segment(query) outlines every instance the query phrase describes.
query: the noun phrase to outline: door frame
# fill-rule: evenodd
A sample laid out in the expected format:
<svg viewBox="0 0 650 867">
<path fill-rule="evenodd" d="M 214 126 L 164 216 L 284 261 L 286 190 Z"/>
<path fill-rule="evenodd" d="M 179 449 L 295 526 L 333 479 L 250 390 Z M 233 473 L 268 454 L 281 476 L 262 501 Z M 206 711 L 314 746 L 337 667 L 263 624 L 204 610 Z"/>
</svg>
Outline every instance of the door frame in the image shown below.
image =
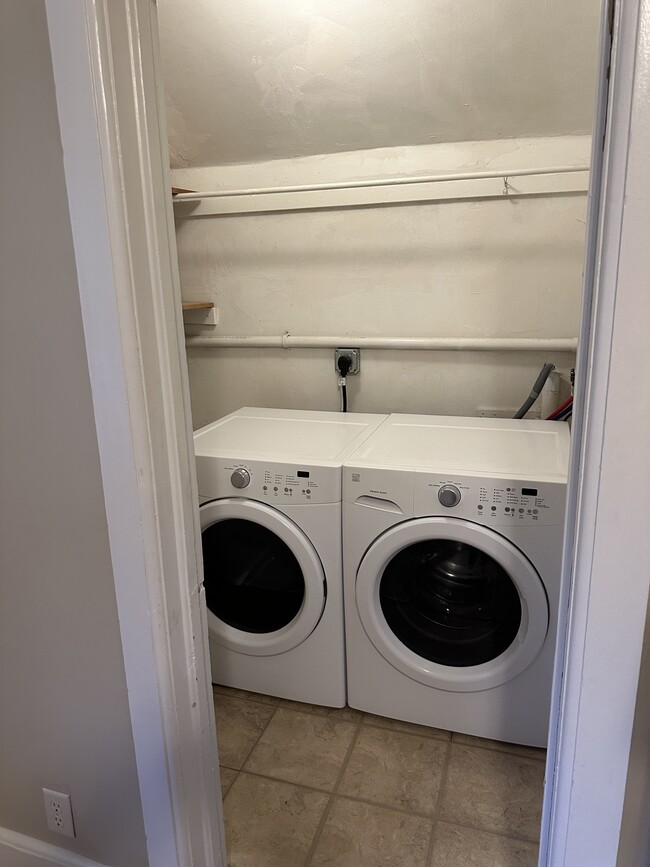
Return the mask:
<svg viewBox="0 0 650 867">
<path fill-rule="evenodd" d="M 213 867 L 226 864 L 207 647 L 207 630 L 201 577 L 199 520 L 183 333 L 162 94 L 155 0 L 46 0 L 80 294 L 95 413 L 136 758 L 150 863 L 159 867 Z M 565 592 L 561 614 L 540 858 L 541 865 L 615 864 L 619 840 L 648 591 L 644 488 L 634 481 L 647 462 L 643 432 L 650 429 L 650 408 L 629 369 L 644 362 L 641 350 L 650 327 L 650 312 L 636 290 L 640 268 L 650 271 L 643 221 L 650 205 L 650 180 L 644 158 L 650 147 L 650 122 L 641 115 L 650 93 L 650 0 L 620 0 L 611 14 L 605 1 L 582 326 L 565 555 Z M 622 606 L 610 575 L 619 563 L 639 573 Z M 626 510 L 619 508 L 620 481 L 625 485 Z M 607 79 L 610 35 L 614 45 Z"/>
<path fill-rule="evenodd" d="M 563 557 L 563 590 L 560 608 L 539 865 L 617 864 L 638 685 L 648 609 L 650 538 L 647 528 L 647 490 L 650 485 L 647 432 L 650 428 L 650 401 L 638 392 L 638 378 L 648 374 L 647 338 L 650 328 L 650 294 L 639 285 L 640 276 L 650 273 L 649 225 L 650 181 L 647 158 L 650 140 L 650 0 L 603 0 L 585 260 L 583 303 Z M 635 863 L 650 857 L 645 851 Z"/>
<path fill-rule="evenodd" d="M 213 702 L 209 671 L 208 634 L 202 575 L 198 500 L 172 207 L 155 3 L 151 0 L 46 0 L 46 5 L 79 290 L 94 409 L 136 761 L 149 862 L 154 867 L 226 867 L 226 857 Z"/>
</svg>

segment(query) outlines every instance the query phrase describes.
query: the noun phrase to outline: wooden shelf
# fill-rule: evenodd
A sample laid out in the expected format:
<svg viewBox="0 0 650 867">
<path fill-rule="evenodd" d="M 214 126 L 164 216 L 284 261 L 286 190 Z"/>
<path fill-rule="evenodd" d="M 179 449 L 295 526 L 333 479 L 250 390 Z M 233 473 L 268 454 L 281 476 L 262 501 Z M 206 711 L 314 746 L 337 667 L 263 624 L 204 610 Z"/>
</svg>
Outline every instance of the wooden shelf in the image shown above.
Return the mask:
<svg viewBox="0 0 650 867">
<path fill-rule="evenodd" d="M 186 325 L 207 326 L 216 326 L 217 322 L 217 312 L 214 302 L 206 301 L 197 301 L 195 302 L 188 302 L 182 303 L 183 320 Z"/>
<path fill-rule="evenodd" d="M 172 194 L 172 196 L 175 196 L 179 194 L 186 193 L 192 193 L 196 192 L 196 191 L 183 188 L 173 187 L 171 188 Z"/>
</svg>

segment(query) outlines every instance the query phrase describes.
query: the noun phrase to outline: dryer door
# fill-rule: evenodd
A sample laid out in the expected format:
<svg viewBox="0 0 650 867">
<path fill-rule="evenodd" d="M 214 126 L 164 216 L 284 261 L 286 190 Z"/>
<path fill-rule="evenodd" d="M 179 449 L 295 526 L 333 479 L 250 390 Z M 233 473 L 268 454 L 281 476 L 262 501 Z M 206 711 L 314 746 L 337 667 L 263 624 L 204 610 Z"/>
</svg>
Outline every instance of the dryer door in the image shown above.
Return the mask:
<svg viewBox="0 0 650 867">
<path fill-rule="evenodd" d="M 409 677 L 428 686 L 460 692 L 490 689 L 516 677 L 535 659 L 544 644 L 549 624 L 548 602 L 541 578 L 526 557 L 508 540 L 489 529 L 473 523 L 453 519 L 432 517 L 409 520 L 388 530 L 369 547 L 359 567 L 356 582 L 356 605 L 368 638 L 387 661 Z"/>
<path fill-rule="evenodd" d="M 298 646 L 312 633 L 321 618 L 326 598 L 325 576 L 320 559 L 313 545 L 297 525 L 280 512 L 263 504 L 239 498 L 229 498 L 207 502 L 200 509 L 204 570 L 204 579 L 210 636 L 226 647 L 245 654 L 263 656 L 278 654 Z"/>
</svg>

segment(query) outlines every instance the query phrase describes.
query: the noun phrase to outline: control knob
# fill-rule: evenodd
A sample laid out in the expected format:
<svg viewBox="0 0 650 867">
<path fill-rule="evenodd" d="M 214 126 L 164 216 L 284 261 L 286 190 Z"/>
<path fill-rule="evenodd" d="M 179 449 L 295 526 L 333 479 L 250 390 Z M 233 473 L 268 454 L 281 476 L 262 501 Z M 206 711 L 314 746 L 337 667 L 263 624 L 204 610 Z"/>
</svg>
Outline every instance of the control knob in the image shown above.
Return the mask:
<svg viewBox="0 0 650 867">
<path fill-rule="evenodd" d="M 241 489 L 247 487 L 250 482 L 250 474 L 245 468 L 238 468 L 231 474 L 231 484 L 236 488 Z"/>
<path fill-rule="evenodd" d="M 454 507 L 460 502 L 461 498 L 460 490 L 455 485 L 444 485 L 439 489 L 438 496 L 439 502 L 446 507 Z"/>
</svg>

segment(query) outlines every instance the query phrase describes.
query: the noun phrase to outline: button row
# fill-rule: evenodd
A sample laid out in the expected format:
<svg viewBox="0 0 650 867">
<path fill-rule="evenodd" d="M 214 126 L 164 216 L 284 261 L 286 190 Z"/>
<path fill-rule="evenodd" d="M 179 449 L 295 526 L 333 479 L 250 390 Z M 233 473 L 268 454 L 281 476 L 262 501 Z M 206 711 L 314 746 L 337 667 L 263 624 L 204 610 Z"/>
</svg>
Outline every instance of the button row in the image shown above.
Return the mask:
<svg viewBox="0 0 650 867">
<path fill-rule="evenodd" d="M 507 513 L 516 513 L 517 511 L 521 514 L 527 513 L 536 515 L 540 513 L 538 509 L 527 509 L 521 508 L 517 509 L 509 507 L 505 507 L 504 511 Z M 480 503 L 477 508 L 481 512 L 485 507 Z M 491 506 L 491 511 L 493 512 L 497 511 L 497 506 Z"/>
<path fill-rule="evenodd" d="M 287 487 L 283 488 L 284 493 L 293 494 L 294 489 Z M 301 489 L 299 493 L 310 495 L 311 491 L 307 489 Z M 271 489 L 276 493 L 281 489 L 277 486 L 275 486 Z M 264 484 L 263 489 L 265 492 L 269 490 L 269 486 L 265 485 Z"/>
</svg>

